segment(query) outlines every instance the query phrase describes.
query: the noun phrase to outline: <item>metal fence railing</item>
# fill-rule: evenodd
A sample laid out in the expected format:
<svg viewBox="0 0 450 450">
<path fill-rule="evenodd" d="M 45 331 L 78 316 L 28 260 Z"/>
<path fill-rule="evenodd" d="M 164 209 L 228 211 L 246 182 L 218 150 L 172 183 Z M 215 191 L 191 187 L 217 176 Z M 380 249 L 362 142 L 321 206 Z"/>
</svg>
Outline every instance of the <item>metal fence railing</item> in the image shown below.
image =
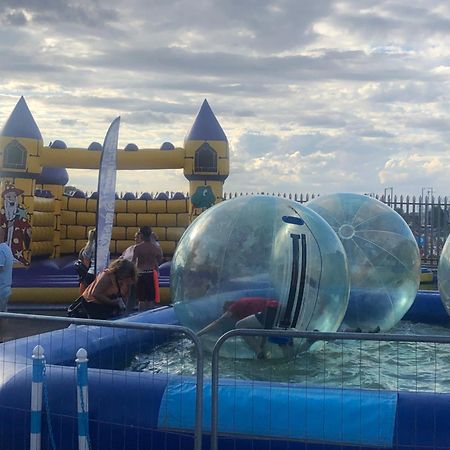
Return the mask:
<svg viewBox="0 0 450 450">
<path fill-rule="evenodd" d="M 437 267 L 442 249 L 450 232 L 450 203 L 448 197 L 421 196 L 417 197 L 401 196 L 381 196 L 379 199 L 400 214 L 408 224 L 417 240 L 421 254 L 422 263 L 431 268 Z"/>
<path fill-rule="evenodd" d="M 266 438 L 270 435 L 289 441 L 295 440 L 326 443 L 333 439 L 335 443 L 359 445 L 361 449 L 377 445 L 401 448 L 405 434 L 411 448 L 440 448 L 439 440 L 449 441 L 446 425 L 436 425 L 444 420 L 448 410 L 439 416 L 441 406 L 435 407 L 430 398 L 450 402 L 450 382 L 447 362 L 450 355 L 450 335 L 435 336 L 394 334 L 301 332 L 297 331 L 236 329 L 223 334 L 216 343 L 212 356 L 211 450 L 218 450 L 220 435 L 228 441 L 240 440 L 245 432 L 257 438 Z M 312 346 L 314 350 L 303 352 L 290 361 L 258 361 L 258 371 L 254 379 L 261 380 L 248 383 L 242 380 L 252 378 L 250 372 L 226 374 L 220 369 L 224 361 L 219 354 L 226 344 L 238 353 L 243 339 L 259 337 L 280 343 L 280 338 L 299 340 Z M 403 419 L 401 408 L 393 409 L 389 407 L 403 391 L 408 401 L 415 393 L 415 399 L 407 408 L 407 420 Z M 379 417 L 371 423 L 370 431 L 365 429 L 364 417 L 357 416 L 372 413 Z M 421 421 L 419 412 L 422 402 L 426 402 L 425 416 L 433 418 L 431 423 Z M 396 420 L 409 424 L 400 434 Z M 242 387 L 235 381 L 230 395 L 230 378 L 241 379 Z M 244 405 L 250 402 L 246 410 L 232 411 L 239 404 Z M 352 400 L 355 408 L 352 414 L 344 414 L 351 406 Z M 225 371 L 232 367 L 240 367 L 236 359 L 234 366 L 226 364 Z M 348 431 L 353 428 L 357 430 L 356 438 Z M 265 427 L 258 430 L 257 422 L 263 423 Z M 242 424 L 243 419 L 249 424 L 245 430 Z M 237 399 L 234 404 L 228 400 L 233 396 Z M 227 392 L 220 393 L 219 389 L 228 388 Z M 391 436 L 386 436 L 386 430 L 390 428 Z M 326 401 L 332 405 L 327 412 Z M 229 404 L 221 406 L 221 399 Z M 229 417 L 221 417 L 219 411 Z M 364 402 L 371 412 L 364 408 Z M 387 445 L 390 438 L 395 440 Z M 390 415 L 390 424 L 386 418 Z"/>
<path fill-rule="evenodd" d="M 450 201 L 448 197 L 438 197 L 427 195 L 420 196 L 398 195 L 386 195 L 366 194 L 369 196 L 375 198 L 389 206 L 401 215 L 410 227 L 420 248 L 422 264 L 432 269 L 436 269 L 438 264 L 441 252 L 447 238 L 450 233 Z M 304 204 L 318 196 L 320 194 L 274 193 L 266 192 L 244 193 L 236 193 L 224 193 L 224 199 L 229 199 L 240 196 L 258 194 L 276 196 L 289 199 Z"/>
<path fill-rule="evenodd" d="M 0 327 L 11 326 L 11 322 L 29 323 L 35 333 L 40 327 L 46 332 L 5 342 L 0 353 L 0 448 L 20 449 L 29 448 L 30 428 L 28 424 L 32 403 L 22 393 L 32 388 L 31 372 L 35 375 L 33 364 L 37 352 L 46 357 L 43 381 L 43 407 L 42 418 L 35 422 L 43 424 L 42 447 L 54 450 L 58 448 L 77 449 L 77 408 L 74 401 L 77 388 L 74 364 L 80 357 L 79 348 L 86 349 L 89 369 L 89 391 L 92 415 L 89 419 L 89 449 L 113 449 L 148 448 L 147 441 L 154 440 L 154 448 L 171 450 L 171 438 L 174 434 L 173 430 L 163 428 L 167 420 L 163 415 L 164 405 L 159 393 L 166 385 L 170 377 L 167 369 L 171 355 L 158 355 L 158 359 L 147 358 L 145 371 L 131 371 L 129 366 L 135 364 L 136 355 L 149 353 L 172 337 L 186 337 L 191 343 L 188 354 L 195 359 L 195 374 L 189 373 L 195 393 L 189 409 L 193 419 L 192 438 L 186 438 L 185 444 L 196 450 L 201 450 L 202 442 L 203 370 L 204 362 L 201 342 L 193 331 L 183 326 L 125 321 L 94 320 L 26 314 L 0 313 Z M 162 435 L 155 438 L 159 425 Z"/>
<path fill-rule="evenodd" d="M 450 377 L 448 371 L 450 356 L 450 334 L 430 335 L 423 328 L 411 335 L 410 325 L 404 325 L 398 334 L 301 332 L 294 330 L 260 330 L 238 329 L 227 332 L 217 340 L 211 358 L 211 422 L 211 449 L 226 448 L 255 448 L 252 439 L 269 439 L 341 445 L 356 445 L 360 448 L 376 447 L 438 449 L 447 448 L 450 441 L 446 419 L 450 413 Z M 31 389 L 32 351 L 41 346 L 46 359 L 46 371 L 43 377 L 43 448 L 76 448 L 77 411 L 75 404 L 76 381 L 74 362 L 81 354 L 77 349 L 86 348 L 89 370 L 89 412 L 93 412 L 89 422 L 89 446 L 93 449 L 126 449 L 130 448 L 165 449 L 180 448 L 200 450 L 209 425 L 209 415 L 203 415 L 203 395 L 209 392 L 204 371 L 205 359 L 201 342 L 193 331 L 181 326 L 0 313 L 0 325 L 6 320 L 27 322 L 60 329 L 4 343 L 0 355 L 0 448 L 19 449 L 29 448 L 26 433 L 31 406 L 22 402 L 30 396 L 23 392 Z M 148 359 L 145 374 L 130 372 L 129 366 L 136 353 L 145 353 L 165 342 L 169 336 L 187 337 L 192 344 L 187 350 L 185 339 L 165 356 L 160 352 Z M 245 338 L 264 339 L 268 351 L 266 359 L 254 359 L 246 347 Z M 185 375 L 171 372 L 170 361 L 181 361 L 185 358 L 194 358 L 195 375 L 193 384 L 190 368 Z M 276 349 L 300 345 L 303 350 L 287 357 Z M 163 417 L 166 413 L 176 417 L 176 421 Z M 153 417 L 153 426 L 148 425 L 148 417 Z M 367 426 L 367 415 L 371 417 L 371 426 Z M 228 402 L 227 409 L 221 407 L 224 400 Z M 186 418 L 186 409 L 193 420 Z"/>
</svg>

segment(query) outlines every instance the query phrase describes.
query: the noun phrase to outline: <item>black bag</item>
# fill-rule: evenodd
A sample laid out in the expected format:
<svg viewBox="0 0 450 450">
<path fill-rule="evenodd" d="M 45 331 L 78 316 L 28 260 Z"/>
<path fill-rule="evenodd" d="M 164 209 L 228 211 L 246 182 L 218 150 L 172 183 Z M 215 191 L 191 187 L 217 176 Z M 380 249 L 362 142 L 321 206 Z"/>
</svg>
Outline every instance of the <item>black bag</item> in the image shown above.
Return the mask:
<svg viewBox="0 0 450 450">
<path fill-rule="evenodd" d="M 87 303 L 84 297 L 80 296 L 68 307 L 67 312 L 68 317 L 83 318 L 89 318 L 89 316 L 85 306 Z"/>
<path fill-rule="evenodd" d="M 83 262 L 82 260 L 78 259 L 74 264 L 75 269 L 78 275 L 80 280 L 84 280 L 86 277 L 88 273 L 88 269 L 89 269 Z"/>
</svg>

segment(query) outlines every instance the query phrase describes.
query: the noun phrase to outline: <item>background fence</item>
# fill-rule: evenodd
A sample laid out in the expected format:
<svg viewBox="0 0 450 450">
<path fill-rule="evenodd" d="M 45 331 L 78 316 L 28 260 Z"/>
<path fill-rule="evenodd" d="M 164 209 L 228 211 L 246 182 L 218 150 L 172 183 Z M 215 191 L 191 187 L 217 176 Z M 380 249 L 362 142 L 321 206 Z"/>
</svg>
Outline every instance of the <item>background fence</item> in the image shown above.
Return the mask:
<svg viewBox="0 0 450 450">
<path fill-rule="evenodd" d="M 441 251 L 450 232 L 450 202 L 447 196 L 443 197 L 428 195 L 415 196 L 401 195 L 387 195 L 365 194 L 386 204 L 400 214 L 408 224 L 416 238 L 421 253 L 422 265 L 433 269 L 437 268 Z M 304 204 L 321 194 L 285 193 L 273 193 L 261 191 L 248 193 L 229 192 L 224 194 L 223 200 L 246 195 L 265 195 L 283 197 Z M 143 193 L 120 193 L 119 199 L 141 198 L 146 194 L 148 198 L 169 200 L 174 199 L 189 199 L 189 193 L 172 192 Z M 175 248 L 175 242 L 171 242 L 170 252 L 166 247 L 165 254 L 172 254 Z M 130 236 L 134 236 L 136 229 L 130 230 Z M 78 245 L 85 244 L 85 235 Z M 84 193 L 85 198 L 89 198 L 92 193 Z M 162 230 L 157 230 L 159 234 L 164 235 Z M 123 245 L 131 245 L 131 237 L 129 242 Z M 187 226 L 187 222 L 183 222 L 182 226 Z M 181 236 L 177 235 L 175 241 Z"/>
<path fill-rule="evenodd" d="M 426 266 L 432 269 L 436 269 L 438 264 L 441 251 L 450 232 L 450 203 L 448 197 L 423 196 L 386 195 L 366 194 L 384 203 L 393 209 L 402 216 L 412 230 L 418 244 L 421 253 L 422 265 Z M 294 194 L 261 192 L 251 193 L 236 193 L 226 193 L 223 199 L 229 199 L 244 195 L 269 195 L 281 197 L 296 201 L 303 204 L 320 195 L 318 194 Z"/>
</svg>

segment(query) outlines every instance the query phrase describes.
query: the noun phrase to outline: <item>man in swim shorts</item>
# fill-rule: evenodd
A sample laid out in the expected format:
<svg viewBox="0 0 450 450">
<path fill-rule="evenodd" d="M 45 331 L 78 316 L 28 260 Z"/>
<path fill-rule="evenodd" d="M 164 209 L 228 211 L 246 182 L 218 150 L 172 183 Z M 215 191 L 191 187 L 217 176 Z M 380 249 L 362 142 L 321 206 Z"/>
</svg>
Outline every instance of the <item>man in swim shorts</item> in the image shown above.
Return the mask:
<svg viewBox="0 0 450 450">
<path fill-rule="evenodd" d="M 132 260 L 136 265 L 138 273 L 138 277 L 136 285 L 136 298 L 139 310 L 150 309 L 155 306 L 155 283 L 157 283 L 157 276 L 160 261 L 162 260 L 162 250 L 155 238 L 150 227 L 145 226 L 140 228 L 139 233 L 141 237 L 142 241 L 135 245 L 134 248 Z"/>
</svg>

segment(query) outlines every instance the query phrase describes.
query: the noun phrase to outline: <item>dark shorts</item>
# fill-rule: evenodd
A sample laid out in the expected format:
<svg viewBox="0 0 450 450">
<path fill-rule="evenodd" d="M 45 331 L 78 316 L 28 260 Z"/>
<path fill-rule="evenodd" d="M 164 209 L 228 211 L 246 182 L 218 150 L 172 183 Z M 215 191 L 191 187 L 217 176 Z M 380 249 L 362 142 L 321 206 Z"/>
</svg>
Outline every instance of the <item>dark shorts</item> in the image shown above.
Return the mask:
<svg viewBox="0 0 450 450">
<path fill-rule="evenodd" d="M 136 300 L 139 302 L 150 302 L 155 300 L 155 293 L 154 278 L 153 271 L 145 272 L 139 273 L 136 285 Z"/>
</svg>

